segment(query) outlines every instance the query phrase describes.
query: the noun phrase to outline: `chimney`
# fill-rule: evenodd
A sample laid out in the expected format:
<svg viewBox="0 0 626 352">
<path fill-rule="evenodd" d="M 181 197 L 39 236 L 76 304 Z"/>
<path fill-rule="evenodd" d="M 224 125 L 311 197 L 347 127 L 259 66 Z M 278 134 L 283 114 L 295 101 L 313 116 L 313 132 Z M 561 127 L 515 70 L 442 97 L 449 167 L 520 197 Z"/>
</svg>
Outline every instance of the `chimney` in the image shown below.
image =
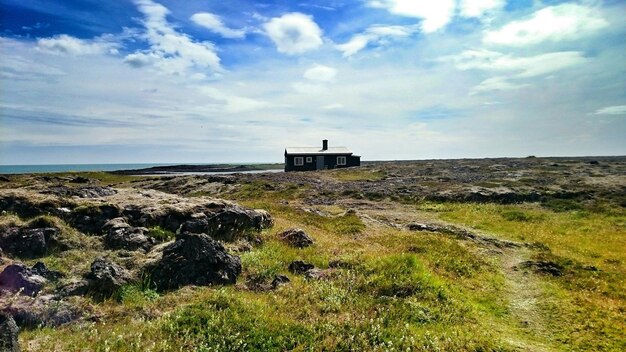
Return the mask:
<svg viewBox="0 0 626 352">
<path fill-rule="evenodd" d="M 324 139 L 322 142 L 322 150 L 327 150 L 328 148 L 328 140 Z"/>
</svg>

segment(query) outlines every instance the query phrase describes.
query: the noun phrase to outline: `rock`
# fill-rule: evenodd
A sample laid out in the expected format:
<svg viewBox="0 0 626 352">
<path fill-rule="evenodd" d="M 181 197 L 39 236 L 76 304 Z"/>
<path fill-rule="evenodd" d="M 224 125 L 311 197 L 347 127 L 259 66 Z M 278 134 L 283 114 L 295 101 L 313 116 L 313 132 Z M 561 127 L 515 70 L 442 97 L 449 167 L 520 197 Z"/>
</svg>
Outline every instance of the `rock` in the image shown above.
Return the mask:
<svg viewBox="0 0 626 352">
<path fill-rule="evenodd" d="M 246 241 L 241 241 L 235 248 L 234 246 L 234 251 L 241 253 L 243 253 L 250 252 L 253 248 L 252 244 L 250 242 Z"/>
<path fill-rule="evenodd" d="M 328 263 L 329 268 L 340 269 L 350 269 L 354 268 L 354 264 L 351 263 L 340 259 L 334 259 L 329 261 L 329 265 Z"/>
<path fill-rule="evenodd" d="M 23 264 L 19 263 L 8 265 L 0 274 L 0 290 L 4 290 L 12 292 L 16 292 L 21 291 L 21 294 L 29 296 L 36 296 L 43 287 L 46 281 L 45 278 L 35 273 Z"/>
<path fill-rule="evenodd" d="M 69 181 L 69 182 L 74 183 L 87 183 L 91 180 L 89 179 L 81 176 L 77 176 Z"/>
<path fill-rule="evenodd" d="M 163 250 L 162 258 L 154 265 L 146 269 L 148 273 L 158 290 L 165 290 L 178 288 L 187 285 L 234 284 L 241 271 L 241 262 L 239 257 L 228 254 L 222 244 L 214 240 L 206 234 L 197 234 L 185 232 L 177 235 L 175 242 L 166 246 Z"/>
<path fill-rule="evenodd" d="M 436 232 L 440 232 L 441 228 L 441 226 L 429 224 L 417 223 L 410 223 L 406 225 L 407 229 L 411 231 L 423 231 Z"/>
<path fill-rule="evenodd" d="M 278 287 L 289 283 L 291 281 L 290 280 L 287 276 L 283 275 L 276 275 L 271 284 L 272 288 L 276 289 Z"/>
<path fill-rule="evenodd" d="M 127 223 L 127 220 L 123 217 L 117 217 L 107 221 L 102 227 L 101 232 L 106 233 L 113 229 L 124 228 L 129 228 L 132 226 Z"/>
<path fill-rule="evenodd" d="M 11 315 L 0 311 L 0 351 L 5 352 L 20 352 L 18 337 L 19 328 Z"/>
<path fill-rule="evenodd" d="M 54 281 L 59 279 L 63 277 L 65 275 L 64 274 L 58 271 L 50 270 L 47 268 L 45 264 L 41 262 L 36 262 L 31 269 L 31 272 L 43 277 L 48 280 Z"/>
<path fill-rule="evenodd" d="M 300 248 L 304 248 L 310 246 L 314 243 L 313 239 L 301 229 L 289 229 L 279 234 L 278 233 L 279 238 L 284 242 L 294 247 Z"/>
<path fill-rule="evenodd" d="M 0 247 L 7 253 L 22 258 L 34 258 L 44 256 L 48 251 L 50 246 L 57 243 L 59 230 L 55 228 L 36 228 L 32 229 L 15 227 L 10 227 L 0 234 Z"/>
<path fill-rule="evenodd" d="M 229 206 L 212 213 L 204 213 L 205 216 L 195 214 L 192 219 L 183 222 L 179 232 L 205 233 L 215 239 L 227 241 L 232 241 L 237 239 L 243 235 L 246 231 L 252 230 L 259 231 L 272 225 L 273 221 L 269 213 L 263 210 L 249 210 L 236 206 Z"/>
<path fill-rule="evenodd" d="M 14 297 L 4 309 L 4 310 L 12 315 L 17 325 L 23 328 L 26 327 L 31 328 L 48 326 L 53 327 L 65 324 L 80 318 L 83 314 L 82 310 L 79 307 L 52 295 L 44 295 L 33 298 L 25 296 Z"/>
<path fill-rule="evenodd" d="M 563 275 L 563 267 L 559 264 L 554 262 L 548 261 L 525 261 L 520 263 L 514 267 L 515 270 L 524 269 L 530 269 L 537 273 L 546 274 L 557 277 Z"/>
<path fill-rule="evenodd" d="M 591 265 L 585 265 L 583 266 L 582 267 L 583 271 L 584 270 L 596 272 L 600 270 L 595 266 Z"/>
<path fill-rule="evenodd" d="M 110 187 L 94 186 L 75 187 L 61 186 L 54 186 L 40 192 L 46 194 L 53 194 L 57 196 L 64 197 L 76 197 L 88 199 L 93 198 L 98 198 L 110 196 L 117 194 L 116 190 Z"/>
<path fill-rule="evenodd" d="M 211 183 L 215 182 L 216 183 L 228 184 L 232 184 L 236 183 L 236 180 L 229 176 L 223 176 L 211 175 L 206 178 L 207 182 Z"/>
<path fill-rule="evenodd" d="M 144 235 L 149 229 L 142 227 L 132 227 L 126 223 L 125 218 L 115 218 L 108 221 L 103 227 L 103 231 L 106 233 L 104 237 L 104 242 L 107 248 L 116 249 L 135 250 L 139 249 L 148 250 L 157 243 L 154 238 Z"/>
<path fill-rule="evenodd" d="M 124 285 L 132 282 L 132 278 L 129 272 L 118 265 L 106 259 L 100 257 L 95 259 L 91 266 L 91 272 L 85 276 L 89 283 L 88 291 L 96 297 L 99 298 L 109 297 Z"/>
<path fill-rule="evenodd" d="M 276 275 L 270 283 L 262 277 L 258 277 L 254 276 L 248 278 L 246 282 L 245 286 L 248 290 L 255 291 L 259 292 L 268 291 L 275 289 L 290 282 L 290 280 L 287 276 L 283 275 Z"/>
<path fill-rule="evenodd" d="M 56 294 L 60 297 L 79 296 L 86 295 L 89 290 L 90 281 L 82 279 L 84 280 L 72 281 L 60 287 Z"/>
<path fill-rule="evenodd" d="M 405 227 L 411 231 L 425 231 L 442 233 L 466 240 L 475 242 L 482 245 L 503 248 L 518 248 L 525 245 L 529 246 L 531 245 L 489 237 L 470 231 L 466 229 L 450 225 L 427 224 L 417 223 L 409 223 Z"/>
<path fill-rule="evenodd" d="M 314 269 L 307 270 L 304 275 L 308 279 L 315 279 L 315 280 L 327 278 L 331 272 L 330 268 L 329 270 L 324 270 L 317 268 L 312 268 Z"/>
<path fill-rule="evenodd" d="M 291 272 L 297 274 L 304 274 L 308 271 L 315 268 L 314 265 L 300 260 L 296 260 L 289 264 L 288 269 Z"/>
<path fill-rule="evenodd" d="M 209 226 L 209 221 L 207 215 L 203 213 L 195 213 L 190 216 L 190 219 L 183 223 L 181 227 L 181 231 L 186 232 L 197 233 L 201 233 L 206 232 Z"/>
<path fill-rule="evenodd" d="M 15 213 L 21 217 L 28 218 L 47 213 L 54 213 L 55 209 L 60 205 L 50 201 L 39 201 L 30 195 L 18 195 L 10 193 L 0 196 L 0 210 Z"/>
<path fill-rule="evenodd" d="M 108 204 L 104 204 L 100 205 L 91 205 L 76 207 L 68 217 L 68 222 L 74 227 L 83 233 L 92 234 L 100 234 L 103 225 L 111 219 L 116 218 L 120 216 L 120 210 L 117 206 Z"/>
<path fill-rule="evenodd" d="M 0 176 L 0 182 L 10 182 L 10 179 L 8 177 L 4 176 Z"/>
</svg>

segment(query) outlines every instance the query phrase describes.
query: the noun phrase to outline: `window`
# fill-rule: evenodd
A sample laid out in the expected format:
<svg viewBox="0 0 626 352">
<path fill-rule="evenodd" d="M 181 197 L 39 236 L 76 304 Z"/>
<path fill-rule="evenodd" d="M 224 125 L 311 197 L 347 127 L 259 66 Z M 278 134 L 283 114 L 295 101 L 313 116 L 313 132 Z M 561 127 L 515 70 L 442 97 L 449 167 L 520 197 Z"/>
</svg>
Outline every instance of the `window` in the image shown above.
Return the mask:
<svg viewBox="0 0 626 352">
<path fill-rule="evenodd" d="M 306 162 L 308 163 L 312 163 L 313 160 L 312 159 L 314 158 L 310 157 L 306 157 Z"/>
<path fill-rule="evenodd" d="M 294 157 L 294 165 L 297 166 L 302 166 L 304 163 L 304 158 L 302 157 Z"/>
<path fill-rule="evenodd" d="M 338 156 L 337 159 L 337 165 L 346 165 L 346 157 L 344 156 Z"/>
</svg>

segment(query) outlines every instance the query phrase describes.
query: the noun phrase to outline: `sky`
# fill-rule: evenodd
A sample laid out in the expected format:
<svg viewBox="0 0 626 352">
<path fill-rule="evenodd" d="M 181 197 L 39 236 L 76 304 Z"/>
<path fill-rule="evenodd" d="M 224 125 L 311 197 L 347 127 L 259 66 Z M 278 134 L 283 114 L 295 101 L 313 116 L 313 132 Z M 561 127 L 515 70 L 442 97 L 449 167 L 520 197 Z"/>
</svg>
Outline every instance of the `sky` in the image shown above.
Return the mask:
<svg viewBox="0 0 626 352">
<path fill-rule="evenodd" d="M 551 156 L 626 155 L 626 1 L 401 0 L 232 0 L 228 1 L 190 0 L 0 0 L 0 164 L 281 162 L 286 146 L 317 146 L 326 138 L 331 146 L 347 146 L 364 160 Z"/>
</svg>

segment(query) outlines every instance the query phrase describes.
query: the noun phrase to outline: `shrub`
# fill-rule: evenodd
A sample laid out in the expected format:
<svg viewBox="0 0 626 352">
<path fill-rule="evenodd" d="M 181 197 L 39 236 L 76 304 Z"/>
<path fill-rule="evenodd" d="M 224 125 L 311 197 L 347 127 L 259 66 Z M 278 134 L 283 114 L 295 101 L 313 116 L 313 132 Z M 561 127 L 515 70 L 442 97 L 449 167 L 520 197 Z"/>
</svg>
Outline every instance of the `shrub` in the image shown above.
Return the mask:
<svg viewBox="0 0 626 352">
<path fill-rule="evenodd" d="M 175 233 L 159 226 L 155 226 L 157 227 L 153 227 L 148 230 L 148 236 L 152 237 L 160 241 L 164 242 L 175 238 Z"/>
</svg>

